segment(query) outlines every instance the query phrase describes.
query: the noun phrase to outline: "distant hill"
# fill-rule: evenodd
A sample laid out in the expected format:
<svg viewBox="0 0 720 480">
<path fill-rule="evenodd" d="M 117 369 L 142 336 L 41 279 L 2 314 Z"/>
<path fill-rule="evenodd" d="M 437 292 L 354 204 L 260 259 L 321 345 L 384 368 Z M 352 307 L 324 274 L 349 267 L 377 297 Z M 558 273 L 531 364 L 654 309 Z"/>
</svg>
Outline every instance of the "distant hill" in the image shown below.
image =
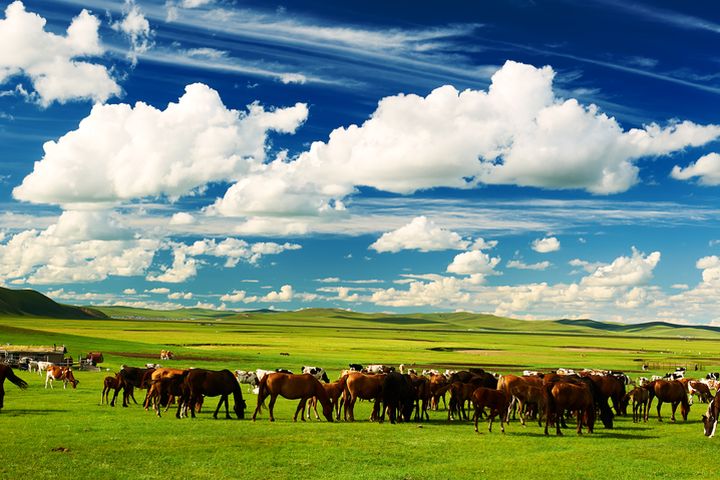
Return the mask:
<svg viewBox="0 0 720 480">
<path fill-rule="evenodd" d="M 61 304 L 56 302 L 39 292 L 32 290 L 14 290 L 0 287 L 0 315 L 5 316 L 31 316 L 52 318 L 75 319 L 108 318 L 105 314 L 93 308 L 78 307 Z"/>
</svg>

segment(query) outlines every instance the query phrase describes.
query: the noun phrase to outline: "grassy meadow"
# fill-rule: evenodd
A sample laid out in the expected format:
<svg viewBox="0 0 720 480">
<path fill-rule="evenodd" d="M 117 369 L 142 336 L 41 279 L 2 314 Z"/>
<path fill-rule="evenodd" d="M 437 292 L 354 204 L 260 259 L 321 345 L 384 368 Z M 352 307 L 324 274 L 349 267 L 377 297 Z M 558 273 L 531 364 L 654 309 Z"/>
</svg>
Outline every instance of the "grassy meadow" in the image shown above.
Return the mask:
<svg viewBox="0 0 720 480">
<path fill-rule="evenodd" d="M 706 406 L 694 404 L 688 422 L 633 424 L 631 418 L 616 418 L 616 429 L 606 430 L 598 423 L 594 434 L 578 437 L 571 427 L 562 438 L 544 436 L 537 424 L 510 423 L 504 436 L 498 428 L 475 435 L 470 422 L 447 422 L 446 411 L 430 412 L 431 422 L 393 425 L 369 423 L 369 402 L 356 405 L 356 423 L 292 422 L 296 401 L 278 399 L 275 423 L 270 423 L 264 410 L 255 424 L 249 420 L 257 400 L 243 385 L 243 393 L 249 407 L 244 421 L 212 420 L 216 400 L 208 399 L 199 418 L 176 420 L 171 409 L 161 419 L 137 406 L 113 408 L 99 404 L 103 378 L 117 371 L 122 364 L 138 366 L 157 361 L 163 366 L 244 369 L 283 367 L 298 371 L 301 365 L 323 365 L 333 380 L 348 363 L 383 363 L 459 369 L 473 365 L 501 373 L 516 373 L 525 369 L 580 368 L 587 367 L 624 370 L 631 376 L 662 374 L 676 366 L 688 366 L 689 376 L 720 370 L 720 334 L 714 330 L 673 327 L 661 324 L 644 327 L 561 321 L 529 322 L 471 314 L 369 315 L 329 310 L 213 316 L 206 312 L 154 312 L 116 308 L 104 312 L 119 319 L 64 320 L 0 316 L 0 344 L 65 345 L 73 358 L 91 351 L 104 352 L 103 372 L 76 372 L 77 390 L 43 389 L 44 380 L 35 373 L 18 372 L 30 385 L 24 392 L 6 381 L 5 407 L 0 413 L 4 447 L 0 451 L 0 479 L 61 478 L 229 478 L 437 479 L 458 478 L 506 478 L 517 475 L 541 478 L 704 478 L 720 471 L 714 461 L 718 439 L 704 438 L 700 418 Z M 160 348 L 174 351 L 175 360 L 159 362 Z M 652 371 L 641 373 L 643 362 L 651 366 Z M 145 393 L 137 390 L 138 402 Z M 669 417 L 669 406 L 662 413 Z"/>
</svg>

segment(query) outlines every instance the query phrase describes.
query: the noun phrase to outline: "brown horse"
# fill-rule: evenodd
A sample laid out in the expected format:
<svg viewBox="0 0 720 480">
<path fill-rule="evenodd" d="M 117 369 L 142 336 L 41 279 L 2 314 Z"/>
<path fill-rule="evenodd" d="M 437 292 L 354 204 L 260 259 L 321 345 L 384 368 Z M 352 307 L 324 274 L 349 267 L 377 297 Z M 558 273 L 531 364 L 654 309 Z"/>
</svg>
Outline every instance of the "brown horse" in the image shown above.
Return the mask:
<svg viewBox="0 0 720 480">
<path fill-rule="evenodd" d="M 160 400 L 161 390 L 159 385 L 153 389 L 154 385 L 159 384 L 160 380 L 165 379 L 169 379 L 177 377 L 182 377 L 183 381 L 187 370 L 172 368 L 158 368 L 149 373 L 149 379 L 144 378 L 143 381 L 147 383 L 149 387 L 144 403 L 144 409 L 147 411 L 152 403 L 159 416 L 157 405 Z"/>
<path fill-rule="evenodd" d="M 486 407 L 490 407 L 488 432 L 491 432 L 492 424 L 495 416 L 499 416 L 501 424 L 501 432 L 505 433 L 504 424 L 504 419 L 505 415 L 508 410 L 510 401 L 510 396 L 502 390 L 491 389 L 483 387 L 480 387 L 472 392 L 472 400 L 474 407 L 474 416 L 473 416 L 475 432 L 478 433 L 478 420 L 482 411 Z"/>
<path fill-rule="evenodd" d="M 17 386 L 22 389 L 26 389 L 28 385 L 26 382 L 17 376 L 15 374 L 10 366 L 2 364 L 0 364 L 0 409 L 2 409 L 4 405 L 4 397 L 5 393 L 3 385 L 6 378 L 11 382 Z"/>
<path fill-rule="evenodd" d="M 448 384 L 448 380 L 445 376 L 440 374 L 431 375 L 430 380 L 429 387 L 431 399 L 430 409 L 437 411 L 439 407 L 439 401 L 441 398 L 446 409 L 447 407 L 444 390 L 441 394 L 437 392 L 443 387 Z"/>
<path fill-rule="evenodd" d="M 344 404 L 344 419 L 347 421 L 354 421 L 354 405 L 358 398 L 368 400 L 374 400 L 374 405 L 370 420 L 373 421 L 379 419 L 380 411 L 380 404 L 382 397 L 383 386 L 386 374 L 370 375 L 358 372 L 351 372 L 347 375 L 345 392 L 343 396 Z"/>
<path fill-rule="evenodd" d="M 128 407 L 127 399 L 130 396 L 126 393 L 133 388 L 148 388 L 145 378 L 151 374 L 154 369 L 146 368 L 131 367 L 123 365 L 118 373 L 116 377 L 118 381 L 110 406 L 114 407 L 116 399 L 120 390 L 123 389 L 123 407 Z M 134 396 L 132 396 L 133 401 L 135 401 Z"/>
<path fill-rule="evenodd" d="M 272 373 L 264 376 L 260 382 L 256 409 L 252 418 L 254 422 L 257 415 L 261 409 L 266 397 L 270 396 L 268 407 L 270 421 L 274 421 L 273 408 L 279 394 L 288 399 L 301 399 L 292 420 L 297 421 L 298 414 L 304 411 L 307 401 L 313 397 L 317 397 L 323 408 L 323 414 L 328 422 L 333 422 L 333 406 L 322 384 L 312 374 L 303 374 L 299 375 L 280 373 Z M 301 420 L 305 421 L 304 417 L 301 413 Z"/>
<path fill-rule="evenodd" d="M 325 389 L 332 404 L 336 420 L 340 420 L 340 416 L 341 398 L 345 389 L 346 381 L 346 377 L 342 377 L 338 380 L 331 383 L 322 383 L 323 388 Z M 320 419 L 317 410 L 317 397 L 313 397 L 308 403 L 307 412 L 307 418 L 310 419 L 310 412 L 311 408 L 314 410 L 316 419 Z"/>
<path fill-rule="evenodd" d="M 646 423 L 648 419 L 649 392 L 646 388 L 636 387 L 624 396 L 623 403 L 626 408 L 628 404 L 632 400 L 633 422 L 636 423 L 642 419 Z"/>
<path fill-rule="evenodd" d="M 602 398 L 606 399 L 608 398 L 612 401 L 613 407 L 618 415 L 626 415 L 626 408 L 627 404 L 623 404 L 622 400 L 625 395 L 625 386 L 623 382 L 615 376 L 609 375 L 585 375 L 594 382 Z"/>
<path fill-rule="evenodd" d="M 712 438 L 715 434 L 719 417 L 720 417 L 720 395 L 716 395 L 710 403 L 706 412 L 702 417 L 704 425 L 704 432 L 705 436 Z"/>
<path fill-rule="evenodd" d="M 671 421 L 675 423 L 675 413 L 678 405 L 681 405 L 681 414 L 684 421 L 686 421 L 690 408 L 687 396 L 687 391 L 684 385 L 678 381 L 656 380 L 647 384 L 642 387 L 648 390 L 649 394 L 648 410 L 650 409 L 653 400 L 656 396 L 658 399 L 657 411 L 658 415 L 658 420 L 662 422 L 661 409 L 663 402 L 667 402 L 671 403 L 672 411 Z"/>
<path fill-rule="evenodd" d="M 101 405 L 105 403 L 109 404 L 109 398 L 110 392 L 118 388 L 118 377 L 117 375 L 114 377 L 110 376 L 106 376 L 103 382 L 103 388 L 101 398 Z M 123 393 L 124 399 L 124 403 L 129 403 L 127 398 L 132 398 L 133 401 L 137 404 L 137 403 L 134 397 L 134 389 L 131 385 L 124 389 Z"/>
<path fill-rule="evenodd" d="M 183 399 L 179 404 L 176 417 L 180 417 L 180 411 L 182 406 L 188 407 L 193 418 L 195 417 L 195 407 L 202 402 L 202 396 L 212 397 L 220 396 L 219 402 L 213 416 L 216 420 L 219 411 L 223 403 L 225 404 L 226 418 L 230 419 L 228 400 L 229 395 L 232 394 L 234 398 L 234 411 L 238 419 L 244 418 L 244 414 L 246 407 L 246 403 L 243 398 L 240 386 L 233 373 L 228 370 L 214 371 L 202 369 L 190 369 L 185 378 L 185 387 L 187 394 L 187 400 Z"/>
<path fill-rule="evenodd" d="M 545 435 L 548 435 L 548 427 L 552 419 L 555 421 L 557 435 L 562 435 L 560 428 L 562 419 L 565 411 L 575 411 L 577 419 L 577 433 L 582 435 L 582 426 L 585 422 L 589 433 L 593 433 L 593 429 L 595 420 L 596 408 L 590 388 L 586 385 L 580 385 L 564 382 L 556 382 L 546 384 L 547 411 L 545 429 Z"/>
</svg>

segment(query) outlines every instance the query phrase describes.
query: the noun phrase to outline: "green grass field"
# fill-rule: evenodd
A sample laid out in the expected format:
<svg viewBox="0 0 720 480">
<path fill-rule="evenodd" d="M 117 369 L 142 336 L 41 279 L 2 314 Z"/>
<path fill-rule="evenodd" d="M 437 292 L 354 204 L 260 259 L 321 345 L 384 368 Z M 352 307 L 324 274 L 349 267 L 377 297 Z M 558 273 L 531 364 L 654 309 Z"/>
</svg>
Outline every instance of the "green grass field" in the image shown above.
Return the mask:
<svg viewBox="0 0 720 480">
<path fill-rule="evenodd" d="M 704 438 L 700 418 L 706 406 L 694 404 L 688 422 L 633 424 L 629 418 L 616 418 L 616 429 L 606 430 L 599 424 L 594 434 L 578 437 L 571 428 L 563 438 L 545 437 L 536 423 L 524 428 L 513 421 L 504 435 L 499 432 L 475 434 L 470 422 L 446 422 L 446 411 L 431 412 L 431 422 L 393 425 L 367 422 L 371 407 L 366 402 L 357 407 L 356 423 L 291 422 L 296 402 L 278 399 L 275 424 L 268 422 L 266 411 L 255 424 L 249 420 L 257 398 L 242 387 L 249 406 L 245 421 L 212 420 L 215 400 L 209 398 L 199 418 L 176 420 L 171 411 L 159 418 L 135 405 L 127 408 L 99 405 L 103 377 L 117 371 L 122 364 L 138 366 L 157 361 L 165 366 L 242 369 L 283 367 L 298 370 L 301 365 L 325 366 L 333 380 L 348 363 L 383 363 L 448 368 L 478 366 L 501 373 L 515 373 L 527 368 L 546 370 L 559 367 L 620 369 L 637 378 L 644 362 L 652 367 L 642 375 L 662 374 L 683 364 L 691 371 L 698 365 L 698 375 L 720 370 L 720 335 L 717 331 L 657 325 L 641 328 L 583 322 L 530 322 L 466 314 L 404 315 L 365 315 L 342 311 L 312 310 L 290 313 L 251 313 L 217 317 L 201 312 L 146 313 L 117 309 L 108 314 L 127 318 L 115 320 L 70 320 L 0 317 L 0 344 L 66 345 L 73 358 L 90 351 L 103 351 L 107 372 L 75 372 L 80 382 L 76 390 L 45 390 L 38 374 L 19 372 L 30 385 L 24 392 L 6 381 L 5 406 L 0 415 L 4 447 L 0 451 L 0 479 L 90 478 L 277 478 L 389 479 L 508 478 L 514 476 L 541 478 L 707 478 L 720 471 L 714 460 L 720 440 Z M 159 349 L 170 349 L 177 355 L 174 361 L 159 362 Z"/>
</svg>

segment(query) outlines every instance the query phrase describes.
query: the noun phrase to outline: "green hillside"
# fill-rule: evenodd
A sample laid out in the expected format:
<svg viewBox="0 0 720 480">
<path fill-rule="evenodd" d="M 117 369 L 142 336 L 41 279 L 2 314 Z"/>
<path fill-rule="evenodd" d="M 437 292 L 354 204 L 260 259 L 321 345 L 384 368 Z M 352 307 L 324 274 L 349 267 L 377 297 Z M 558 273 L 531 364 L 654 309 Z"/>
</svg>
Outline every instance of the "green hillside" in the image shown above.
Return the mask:
<svg viewBox="0 0 720 480">
<path fill-rule="evenodd" d="M 13 290 L 0 287 L 0 315 L 7 316 L 32 316 L 52 318 L 82 319 L 99 318 L 108 318 L 104 313 L 92 308 L 78 307 L 60 304 L 40 293 L 33 290 Z"/>
</svg>

